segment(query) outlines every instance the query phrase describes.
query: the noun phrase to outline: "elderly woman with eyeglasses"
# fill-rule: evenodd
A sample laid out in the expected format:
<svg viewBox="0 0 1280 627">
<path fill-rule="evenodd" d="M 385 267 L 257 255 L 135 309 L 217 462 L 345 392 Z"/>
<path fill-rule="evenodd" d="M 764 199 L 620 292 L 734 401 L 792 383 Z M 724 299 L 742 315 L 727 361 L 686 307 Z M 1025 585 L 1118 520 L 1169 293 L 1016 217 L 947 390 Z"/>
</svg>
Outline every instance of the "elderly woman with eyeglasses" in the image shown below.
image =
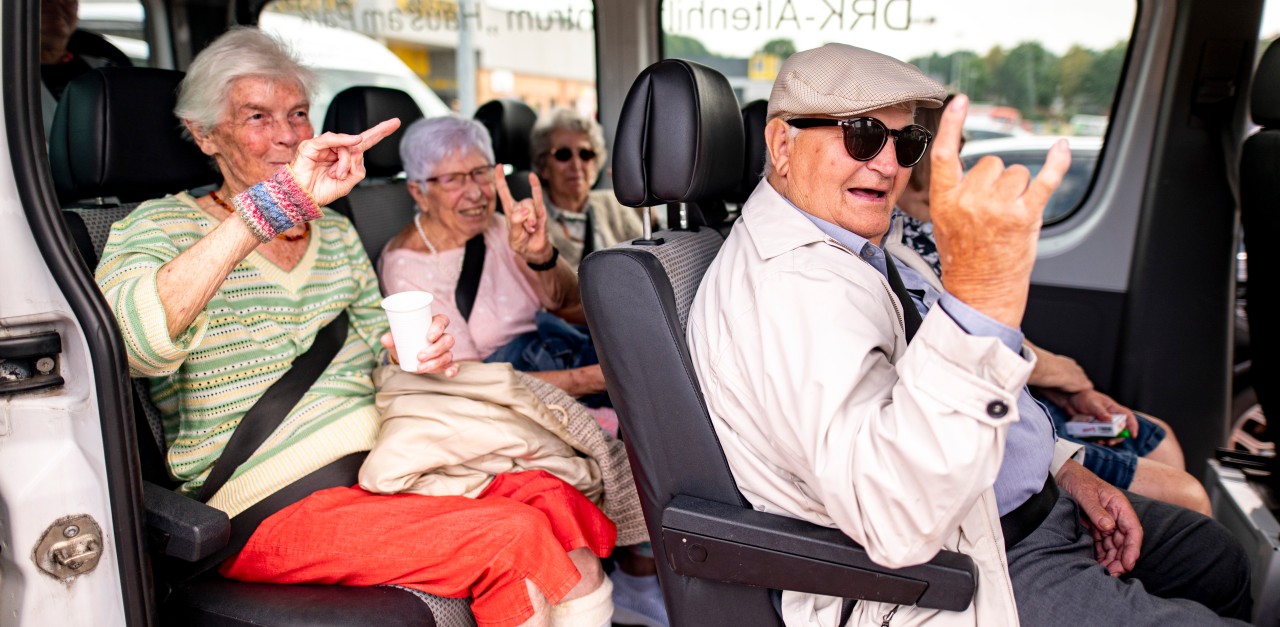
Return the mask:
<svg viewBox="0 0 1280 627">
<path fill-rule="evenodd" d="M 605 161 L 605 148 L 602 128 L 597 122 L 570 109 L 556 109 L 536 124 L 531 135 L 531 150 L 535 170 L 542 183 L 548 219 L 548 236 L 575 270 L 587 253 L 641 236 L 642 222 L 637 210 L 620 204 L 611 190 L 592 190 Z"/>
<path fill-rule="evenodd" d="M 454 341 L 453 358 L 459 361 L 483 360 L 508 362 L 578 397 L 601 393 L 605 390 L 604 378 L 588 338 L 555 314 L 572 315 L 580 310 L 577 277 L 564 252 L 549 239 L 547 212 L 538 180 L 530 175 L 533 198 L 514 203 L 503 176 L 497 176 L 490 136 L 479 122 L 455 117 L 440 117 L 418 121 L 407 129 L 399 147 L 408 178 L 408 187 L 418 209 L 413 221 L 388 243 L 379 261 L 381 281 L 388 294 L 416 289 L 433 293 L 435 310 L 448 316 Z M 505 219 L 495 213 L 500 194 L 506 211 Z"/>
<path fill-rule="evenodd" d="M 209 45 L 193 61 L 179 89 L 176 112 L 193 141 L 214 163 L 223 181 L 206 194 L 181 193 L 146 202 L 114 227 L 95 275 L 120 326 L 132 375 L 149 378 L 151 397 L 161 411 L 168 469 L 181 491 L 206 501 L 252 532 L 240 550 L 220 565 L 222 576 L 245 581 L 289 584 L 398 585 L 445 597 L 472 597 L 471 609 L 479 626 L 602 624 L 612 614 L 611 593 L 597 558 L 612 550 L 617 528 L 585 495 L 546 471 L 501 472 L 475 498 L 375 493 L 356 485 L 355 468 L 374 444 L 379 428 L 373 372 L 378 363 L 397 359 L 374 272 L 351 222 L 322 206 L 349 192 L 364 176 L 363 152 L 400 126 L 392 119 L 360 135 L 313 134 L 309 118 L 311 73 L 277 41 L 255 29 L 234 29 Z M 418 372 L 455 376 L 447 318 L 437 312 L 428 331 L 429 345 L 417 353 Z M 516 247 L 530 262 L 546 262 L 553 252 L 524 227 L 533 224 L 532 202 L 515 208 Z M 235 456 L 236 444 L 275 417 L 279 423 L 245 461 Z M 275 383 L 315 369 L 295 403 Z M 473 218 L 468 205 L 456 207 L 458 224 Z M 253 527 L 255 512 L 279 508 Z M 486 182 L 484 173 L 461 175 Z"/>
</svg>

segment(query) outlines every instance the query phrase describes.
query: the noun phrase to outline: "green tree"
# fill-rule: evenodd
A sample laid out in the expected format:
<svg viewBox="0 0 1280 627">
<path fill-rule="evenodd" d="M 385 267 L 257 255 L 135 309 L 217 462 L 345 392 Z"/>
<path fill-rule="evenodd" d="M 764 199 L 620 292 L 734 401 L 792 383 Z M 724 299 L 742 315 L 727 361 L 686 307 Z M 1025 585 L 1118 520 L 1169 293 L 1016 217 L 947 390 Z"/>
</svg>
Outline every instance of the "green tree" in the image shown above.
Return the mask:
<svg viewBox="0 0 1280 627">
<path fill-rule="evenodd" d="M 1023 112 L 1024 117 L 1043 118 L 1057 93 L 1060 76 L 1059 59 L 1037 42 L 1025 42 L 1010 50 L 995 75 L 995 89 L 1009 105 L 1017 108 Z"/>
<path fill-rule="evenodd" d="M 968 94 L 972 97 L 985 97 L 990 91 L 991 75 L 985 61 L 974 52 L 970 51 L 958 51 L 949 55 L 949 74 L 948 87 L 954 93 L 963 93 Z"/>
<path fill-rule="evenodd" d="M 1008 101 L 999 90 L 997 78 L 1007 56 L 1006 50 L 999 46 L 993 46 L 982 59 L 989 80 L 985 90 L 979 94 L 972 94 L 975 100 L 983 100 L 1005 105 Z"/>
<path fill-rule="evenodd" d="M 692 37 L 675 34 L 664 34 L 664 58 L 684 58 L 713 56 L 701 41 Z"/>
<path fill-rule="evenodd" d="M 769 41 L 764 44 L 761 50 L 762 52 L 775 55 L 780 58 L 785 59 L 796 52 L 796 47 L 794 43 L 791 39 L 783 38 L 777 38 Z"/>
<path fill-rule="evenodd" d="M 946 83 L 950 83 L 950 78 L 947 74 L 947 66 L 946 57 L 943 57 L 939 52 L 935 52 L 928 56 L 912 58 L 908 62 L 918 68 L 927 75 L 941 82 Z"/>
<path fill-rule="evenodd" d="M 1060 89 L 1064 104 L 1068 112 L 1075 112 L 1079 104 L 1080 94 L 1082 86 L 1091 73 L 1096 53 L 1078 45 L 1073 45 L 1062 58 L 1060 64 Z"/>
<path fill-rule="evenodd" d="M 1079 91 L 1079 112 L 1105 115 L 1110 111 L 1123 68 L 1127 49 L 1127 42 L 1119 42 L 1110 48 L 1101 52 L 1096 56 L 1089 72 L 1082 80 Z"/>
<path fill-rule="evenodd" d="M 967 94 L 974 98 L 982 99 L 989 88 L 989 73 L 985 61 L 972 51 L 957 51 L 946 55 L 934 53 L 926 57 L 916 57 L 909 61 L 927 75 L 946 85 L 949 92 Z"/>
</svg>

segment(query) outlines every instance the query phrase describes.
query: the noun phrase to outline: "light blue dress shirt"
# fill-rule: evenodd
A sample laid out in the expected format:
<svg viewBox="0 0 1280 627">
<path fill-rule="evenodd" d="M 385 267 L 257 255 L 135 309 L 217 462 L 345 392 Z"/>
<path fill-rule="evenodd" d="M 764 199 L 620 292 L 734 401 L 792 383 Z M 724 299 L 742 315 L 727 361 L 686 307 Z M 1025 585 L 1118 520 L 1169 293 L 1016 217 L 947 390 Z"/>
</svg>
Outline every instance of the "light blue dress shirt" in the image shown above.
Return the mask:
<svg viewBox="0 0 1280 627">
<path fill-rule="evenodd" d="M 994 485 L 998 509 L 1001 516 L 1013 510 L 1042 489 L 1052 463 L 1056 436 L 1052 421 L 1045 410 L 1024 387 L 1016 401 L 1020 420 L 1009 427 L 1006 438 L 1005 454 Z M 937 303 L 963 330 L 972 335 L 995 337 L 1010 349 L 1021 354 L 1024 336 L 1021 331 L 1002 324 L 974 309 L 948 293 L 939 291 L 906 264 L 896 263 L 896 268 L 922 317 Z M 796 208 L 826 234 L 853 252 L 887 278 L 887 268 L 884 251 L 864 238 L 839 226 L 811 215 Z"/>
</svg>

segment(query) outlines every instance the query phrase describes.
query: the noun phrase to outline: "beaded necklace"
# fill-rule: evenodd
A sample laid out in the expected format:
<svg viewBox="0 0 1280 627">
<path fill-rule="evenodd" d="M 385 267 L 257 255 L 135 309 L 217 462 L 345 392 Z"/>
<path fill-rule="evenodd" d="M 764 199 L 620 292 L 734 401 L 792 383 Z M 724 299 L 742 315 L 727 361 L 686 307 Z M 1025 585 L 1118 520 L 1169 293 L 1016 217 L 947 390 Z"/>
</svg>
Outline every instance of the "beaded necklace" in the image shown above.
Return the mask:
<svg viewBox="0 0 1280 627">
<path fill-rule="evenodd" d="M 441 263 L 438 251 L 427 237 L 421 222 L 422 212 L 416 212 L 414 219 L 414 225 L 421 240 L 428 251 L 432 255 L 434 262 L 443 275 L 444 273 L 444 268 Z M 461 273 L 461 267 L 464 259 L 459 259 L 458 270 Z"/>
<path fill-rule="evenodd" d="M 301 225 L 305 228 L 302 233 L 295 235 L 289 235 L 282 233 L 276 235 L 276 239 L 290 242 L 294 242 L 306 238 L 310 231 L 310 222 L 305 222 Z M 211 191 L 209 195 L 218 205 L 230 214 L 235 215 L 235 209 L 215 191 Z"/>
</svg>

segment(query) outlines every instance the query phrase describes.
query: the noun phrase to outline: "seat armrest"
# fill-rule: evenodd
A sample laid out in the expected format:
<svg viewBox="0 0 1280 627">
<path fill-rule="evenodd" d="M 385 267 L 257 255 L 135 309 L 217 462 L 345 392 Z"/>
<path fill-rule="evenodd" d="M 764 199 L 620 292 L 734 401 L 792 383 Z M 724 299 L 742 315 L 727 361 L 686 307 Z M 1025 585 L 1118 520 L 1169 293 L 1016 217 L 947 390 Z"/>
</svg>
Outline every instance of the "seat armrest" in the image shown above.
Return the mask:
<svg viewBox="0 0 1280 627">
<path fill-rule="evenodd" d="M 230 521 L 226 513 L 166 488 L 144 481 L 144 500 L 151 548 L 164 554 L 189 562 L 195 562 L 208 556 L 227 545 L 230 538 Z"/>
<path fill-rule="evenodd" d="M 976 588 L 976 568 L 970 556 L 943 550 L 928 563 L 900 569 L 890 569 L 872 562 L 863 548 L 837 529 L 818 526 L 808 522 L 679 494 L 668 505 L 662 515 L 663 544 L 666 548 L 666 558 L 673 571 L 684 576 L 738 584 L 953 611 L 963 610 L 970 605 Z"/>
</svg>

